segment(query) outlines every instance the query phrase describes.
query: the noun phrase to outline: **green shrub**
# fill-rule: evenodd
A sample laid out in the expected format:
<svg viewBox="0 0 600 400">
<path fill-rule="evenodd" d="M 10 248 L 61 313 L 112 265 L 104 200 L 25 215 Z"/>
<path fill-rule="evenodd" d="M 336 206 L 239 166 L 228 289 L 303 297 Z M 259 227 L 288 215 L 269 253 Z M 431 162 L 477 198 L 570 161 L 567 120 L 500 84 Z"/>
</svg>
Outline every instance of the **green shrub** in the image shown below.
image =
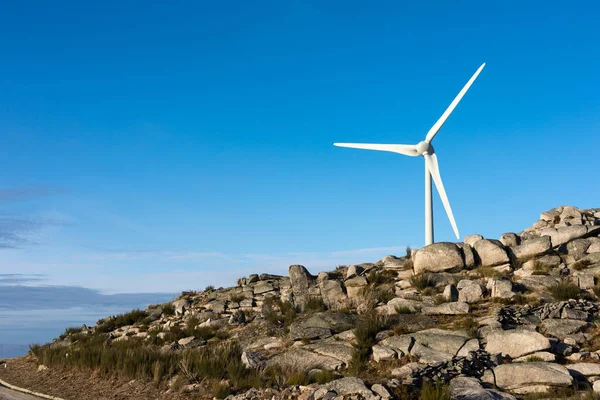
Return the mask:
<svg viewBox="0 0 600 400">
<path fill-rule="evenodd" d="M 231 395 L 231 389 L 229 385 L 225 382 L 214 382 L 212 386 L 212 393 L 215 398 L 219 399 L 223 399 L 229 395 L 230 393 Z"/>
<path fill-rule="evenodd" d="M 321 296 L 310 296 L 305 305 L 305 310 L 308 311 L 324 311 L 326 310 L 326 306 Z"/>
<path fill-rule="evenodd" d="M 162 313 L 163 313 L 167 316 L 174 316 L 175 314 L 175 306 L 171 303 L 166 303 L 160 306 Z"/>
<path fill-rule="evenodd" d="M 352 372 L 359 373 L 365 370 L 372 348 L 372 346 L 376 344 L 376 336 L 378 332 L 389 328 L 391 324 L 391 320 L 386 316 L 374 314 L 368 314 L 365 319 L 359 322 L 353 331 L 354 333 L 356 342 L 354 346 L 350 368 Z"/>
<path fill-rule="evenodd" d="M 560 301 L 565 301 L 571 299 L 579 299 L 580 290 L 578 286 L 570 282 L 559 282 L 559 283 L 548 288 L 549 293 L 556 299 Z"/>
<path fill-rule="evenodd" d="M 532 275 L 548 275 L 551 269 L 550 267 L 538 261 L 535 261 L 533 265 L 532 271 Z"/>
<path fill-rule="evenodd" d="M 589 260 L 583 259 L 584 260 L 580 260 L 574 263 L 571 268 L 572 268 L 577 271 L 580 271 L 585 269 L 589 267 L 593 263 Z"/>
<path fill-rule="evenodd" d="M 396 313 L 399 314 L 413 314 L 415 311 L 409 307 L 405 306 L 396 306 L 395 309 Z"/>
<path fill-rule="evenodd" d="M 527 357 L 525 360 L 525 362 L 541 362 L 546 361 L 541 358 L 541 357 L 532 355 L 532 356 Z"/>
<path fill-rule="evenodd" d="M 208 285 L 207 287 L 206 285 L 205 292 L 211 292 L 215 291 L 215 287 L 212 285 Z"/>
<path fill-rule="evenodd" d="M 128 313 L 122 314 L 117 315 L 116 317 L 102 320 L 100 324 L 97 327 L 97 331 L 100 333 L 107 333 L 124 326 L 132 325 L 136 323 L 140 323 L 144 321 L 148 316 L 147 312 L 139 309 L 135 309 Z"/>
<path fill-rule="evenodd" d="M 369 284 L 376 285 L 380 285 L 388 283 L 395 283 L 395 272 L 391 270 L 385 270 L 381 271 L 371 270 L 367 276 L 367 280 Z"/>
<path fill-rule="evenodd" d="M 495 277 L 499 277 L 503 275 L 503 274 L 495 270 L 493 267 L 489 266 L 479 266 L 475 269 L 481 277 L 487 277 L 485 278 Z"/>
<path fill-rule="evenodd" d="M 451 393 L 449 385 L 444 385 L 442 381 L 438 380 L 434 385 L 427 381 L 423 384 L 419 398 L 419 400 L 451 400 Z"/>
<path fill-rule="evenodd" d="M 424 290 L 428 288 L 434 288 L 436 285 L 435 280 L 431 274 L 425 273 L 421 274 L 412 276 L 409 280 L 410 284 L 419 290 Z"/>
<path fill-rule="evenodd" d="M 412 250 L 410 246 L 406 246 L 406 252 L 405 256 L 406 260 L 408 260 L 412 258 Z"/>
</svg>

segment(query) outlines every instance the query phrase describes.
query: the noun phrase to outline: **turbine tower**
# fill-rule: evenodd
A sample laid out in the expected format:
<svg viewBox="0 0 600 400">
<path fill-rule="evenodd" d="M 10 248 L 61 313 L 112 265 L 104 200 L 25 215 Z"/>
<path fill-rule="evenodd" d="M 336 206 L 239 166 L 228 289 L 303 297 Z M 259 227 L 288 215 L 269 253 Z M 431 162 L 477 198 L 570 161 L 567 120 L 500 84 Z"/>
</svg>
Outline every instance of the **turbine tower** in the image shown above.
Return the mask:
<svg viewBox="0 0 600 400">
<path fill-rule="evenodd" d="M 424 140 L 415 145 L 391 144 L 370 144 L 348 143 L 334 143 L 335 146 L 362 149 L 384 151 L 397 153 L 409 156 L 423 156 L 425 161 L 425 245 L 433 244 L 434 240 L 433 217 L 432 190 L 432 177 L 449 219 L 457 238 L 460 239 L 458 229 L 443 184 L 440 174 L 437 157 L 431 142 L 480 73 L 486 64 L 484 62 L 469 80 L 442 115 L 431 128 L 428 132 Z"/>
</svg>

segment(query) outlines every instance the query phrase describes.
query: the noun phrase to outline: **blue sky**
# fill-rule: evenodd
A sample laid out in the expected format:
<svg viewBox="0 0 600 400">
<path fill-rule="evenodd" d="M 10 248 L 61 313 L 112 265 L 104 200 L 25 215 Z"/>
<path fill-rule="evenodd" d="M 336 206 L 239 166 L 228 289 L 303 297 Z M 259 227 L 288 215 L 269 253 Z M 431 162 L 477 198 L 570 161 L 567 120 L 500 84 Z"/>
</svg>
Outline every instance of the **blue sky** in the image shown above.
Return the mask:
<svg viewBox="0 0 600 400">
<path fill-rule="evenodd" d="M 481 63 L 488 64 L 434 141 L 442 175 L 462 237 L 476 232 L 491 237 L 531 226 L 541 211 L 563 204 L 598 208 L 597 150 L 600 123 L 598 2 L 568 3 L 551 1 L 455 2 L 260 1 L 256 2 L 58 2 L 32 2 L 3 2 L 0 6 L 0 171 L 0 273 L 42 277 L 18 285 L 59 285 L 95 289 L 105 294 L 154 292 L 169 293 L 215 285 L 232 285 L 237 277 L 256 272 L 286 272 L 289 264 L 302 263 L 315 273 L 342 264 L 371 261 L 423 244 L 423 164 L 422 159 L 332 147 L 332 142 L 418 143 Z M 436 240 L 455 240 L 439 199 L 435 194 Z"/>
</svg>

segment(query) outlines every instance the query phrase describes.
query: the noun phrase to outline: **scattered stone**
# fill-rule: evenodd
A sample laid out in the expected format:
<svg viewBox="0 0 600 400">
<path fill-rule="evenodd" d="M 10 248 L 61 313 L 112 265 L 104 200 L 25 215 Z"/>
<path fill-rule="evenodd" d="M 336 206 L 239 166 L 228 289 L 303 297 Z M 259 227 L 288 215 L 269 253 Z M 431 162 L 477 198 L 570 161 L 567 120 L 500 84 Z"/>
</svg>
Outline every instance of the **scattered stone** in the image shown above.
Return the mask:
<svg viewBox="0 0 600 400">
<path fill-rule="evenodd" d="M 558 338 L 563 339 L 569 335 L 579 332 L 584 329 L 588 324 L 584 321 L 569 319 L 547 319 L 541 322 L 541 331 L 547 334 Z"/>
<path fill-rule="evenodd" d="M 458 301 L 459 293 L 455 285 L 451 284 L 448 284 L 444 289 L 443 293 L 444 299 L 448 302 L 454 302 Z"/>
<path fill-rule="evenodd" d="M 362 380 L 356 377 L 346 377 L 329 382 L 321 387 L 326 389 L 335 391 L 338 395 L 343 396 L 351 394 L 360 394 L 367 397 L 367 398 L 373 396 L 373 392 L 367 388 Z"/>
<path fill-rule="evenodd" d="M 379 344 L 372 347 L 372 352 L 374 361 L 378 362 L 382 361 L 386 361 L 394 359 L 397 355 L 396 351 L 392 348 L 385 345 Z"/>
<path fill-rule="evenodd" d="M 466 280 L 461 280 L 457 286 L 459 293 L 458 301 L 461 301 L 467 303 L 474 303 L 479 301 L 483 299 L 483 291 L 480 285 L 476 281 Z"/>
</svg>

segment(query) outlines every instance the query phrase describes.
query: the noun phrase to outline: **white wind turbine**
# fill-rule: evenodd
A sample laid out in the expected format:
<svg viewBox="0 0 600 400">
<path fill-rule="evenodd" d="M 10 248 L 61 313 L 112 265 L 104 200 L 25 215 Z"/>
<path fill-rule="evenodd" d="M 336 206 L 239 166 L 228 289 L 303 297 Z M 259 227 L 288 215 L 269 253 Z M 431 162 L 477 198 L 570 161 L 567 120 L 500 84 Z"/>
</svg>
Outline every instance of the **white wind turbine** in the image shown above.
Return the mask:
<svg viewBox="0 0 600 400">
<path fill-rule="evenodd" d="M 441 178 L 436 154 L 431 142 L 462 98 L 485 66 L 485 62 L 478 69 L 470 79 L 438 120 L 431 128 L 426 135 L 425 140 L 415 145 L 389 144 L 369 144 L 347 143 L 333 143 L 336 146 L 372 150 L 387 151 L 401 154 L 409 156 L 423 156 L 425 160 L 425 245 L 432 244 L 434 240 L 433 219 L 432 191 L 431 180 L 432 177 L 452 226 L 457 238 L 460 238 L 458 230 Z"/>
</svg>

